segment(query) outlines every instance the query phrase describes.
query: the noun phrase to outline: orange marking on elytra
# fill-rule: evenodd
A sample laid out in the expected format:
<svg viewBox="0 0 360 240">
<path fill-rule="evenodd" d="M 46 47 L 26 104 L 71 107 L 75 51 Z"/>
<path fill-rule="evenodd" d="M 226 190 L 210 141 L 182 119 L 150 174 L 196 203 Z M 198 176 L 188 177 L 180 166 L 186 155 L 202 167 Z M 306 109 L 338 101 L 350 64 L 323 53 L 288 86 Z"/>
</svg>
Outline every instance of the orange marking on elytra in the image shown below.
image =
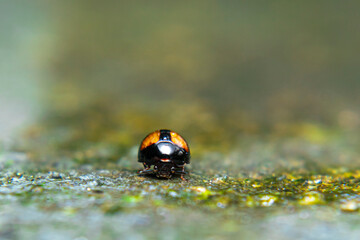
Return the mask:
<svg viewBox="0 0 360 240">
<path fill-rule="evenodd" d="M 189 152 L 189 148 L 186 142 L 180 135 L 176 133 L 171 131 L 170 133 L 172 142 L 186 150 L 188 152 Z"/>
<path fill-rule="evenodd" d="M 146 136 L 142 142 L 140 149 L 141 150 L 142 150 L 151 145 L 157 142 L 158 140 L 159 142 L 160 135 L 160 131 L 158 130 L 154 132 L 153 132 Z"/>
</svg>

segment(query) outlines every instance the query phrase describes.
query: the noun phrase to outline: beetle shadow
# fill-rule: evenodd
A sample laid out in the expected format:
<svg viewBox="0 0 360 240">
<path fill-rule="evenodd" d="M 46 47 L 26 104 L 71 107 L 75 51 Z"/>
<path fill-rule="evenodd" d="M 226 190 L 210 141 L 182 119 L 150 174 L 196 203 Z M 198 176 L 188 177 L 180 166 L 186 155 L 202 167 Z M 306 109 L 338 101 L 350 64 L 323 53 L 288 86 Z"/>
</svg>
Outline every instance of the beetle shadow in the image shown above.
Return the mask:
<svg viewBox="0 0 360 240">
<path fill-rule="evenodd" d="M 143 177 L 148 179 L 159 180 L 164 181 L 168 180 L 181 179 L 180 175 L 174 175 L 170 178 L 162 177 L 157 177 L 155 173 L 138 173 L 139 178 L 140 177 Z"/>
</svg>

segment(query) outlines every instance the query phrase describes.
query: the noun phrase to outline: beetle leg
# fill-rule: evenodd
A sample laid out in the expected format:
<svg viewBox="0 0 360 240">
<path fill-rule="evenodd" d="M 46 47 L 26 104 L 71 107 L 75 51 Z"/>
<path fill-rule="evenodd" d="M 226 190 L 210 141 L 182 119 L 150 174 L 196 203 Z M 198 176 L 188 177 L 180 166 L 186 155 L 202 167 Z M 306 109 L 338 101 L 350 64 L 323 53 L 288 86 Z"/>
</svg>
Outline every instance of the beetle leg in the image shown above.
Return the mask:
<svg viewBox="0 0 360 240">
<path fill-rule="evenodd" d="M 180 177 L 182 181 L 188 181 L 188 180 L 184 178 L 184 174 L 181 174 Z"/>
<path fill-rule="evenodd" d="M 146 171 L 150 169 L 152 167 L 150 166 L 145 163 L 143 163 L 144 167 L 144 171 Z"/>
<path fill-rule="evenodd" d="M 145 169 L 143 170 L 142 170 L 139 172 L 140 174 L 153 173 L 154 171 L 155 170 Z"/>
<path fill-rule="evenodd" d="M 143 162 L 144 168 L 144 169 L 139 171 L 140 174 L 149 173 L 153 172 L 154 171 L 150 170 L 151 166 L 149 166 L 144 163 Z"/>
<path fill-rule="evenodd" d="M 184 164 L 183 166 L 181 166 L 179 170 L 174 172 L 175 174 L 179 174 L 181 179 L 184 181 L 188 181 L 188 180 L 184 178 L 184 175 L 189 173 L 185 172 L 184 168 Z"/>
</svg>

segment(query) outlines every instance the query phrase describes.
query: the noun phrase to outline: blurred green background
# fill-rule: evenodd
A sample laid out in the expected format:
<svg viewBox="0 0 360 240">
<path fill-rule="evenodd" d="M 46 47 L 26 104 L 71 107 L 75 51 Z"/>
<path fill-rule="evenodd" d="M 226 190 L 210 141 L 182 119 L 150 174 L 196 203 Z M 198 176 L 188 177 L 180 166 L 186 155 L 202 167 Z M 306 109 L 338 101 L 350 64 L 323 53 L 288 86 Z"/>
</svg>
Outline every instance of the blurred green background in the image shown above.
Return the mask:
<svg viewBox="0 0 360 240">
<path fill-rule="evenodd" d="M 360 77 L 358 55 L 360 35 L 358 29 L 359 17 L 357 0 L 340 4 L 336 1 L 305 1 L 300 2 L 278 1 L 243 2 L 229 1 L 170 2 L 163 1 L 155 2 L 91 1 L 80 1 L 68 3 L 38 1 L 31 3 L 24 1 L 13 1 L 1 3 L 1 103 L 1 130 L 3 138 L 10 136 L 13 129 L 23 129 L 29 121 L 32 126 L 27 132 L 31 142 L 43 137 L 41 147 L 49 148 L 53 145 L 64 150 L 80 149 L 89 144 L 106 143 L 125 152 L 140 141 L 147 133 L 159 128 L 170 128 L 184 135 L 195 149 L 194 154 L 215 150 L 228 152 L 239 147 L 244 136 L 270 136 L 301 137 L 319 144 L 330 139 L 333 131 L 355 133 L 359 127 L 359 103 Z M 108 158 L 115 158 L 120 152 L 115 152 Z"/>
<path fill-rule="evenodd" d="M 122 235 L 126 239 L 232 239 L 236 238 L 279 239 L 358 239 L 360 140 L 360 60 L 359 1 L 95 1 L 13 1 L 0 2 L 0 239 L 113 239 Z M 139 143 L 146 134 L 160 128 L 169 128 L 181 134 L 190 144 L 192 159 L 188 168 L 192 174 L 189 182 L 165 181 L 138 177 L 136 171 L 142 167 L 136 160 Z"/>
<path fill-rule="evenodd" d="M 51 74 L 49 82 L 53 92 L 49 108 L 59 110 L 68 115 L 73 110 L 97 102 L 110 107 L 112 112 L 131 110 L 155 118 L 154 111 L 160 114 L 158 121 L 171 127 L 184 129 L 197 124 L 197 129 L 213 118 L 220 121 L 219 127 L 230 118 L 235 122 L 241 121 L 243 113 L 250 119 L 264 124 L 268 123 L 292 121 L 309 121 L 337 125 L 344 111 L 353 111 L 356 116 L 360 86 L 357 55 L 359 36 L 357 29 L 358 15 L 356 11 L 357 3 L 346 3 L 341 6 L 335 1 L 318 2 L 298 3 L 285 1 L 273 2 L 264 1 L 260 3 L 208 1 L 193 3 L 177 2 L 173 3 L 161 2 L 149 4 L 145 1 L 135 3 L 111 2 L 100 5 L 96 2 L 62 4 L 52 8 L 51 18 L 53 43 L 50 54 L 44 63 Z M 193 122 L 202 112 L 210 115 L 201 120 L 201 124 Z M 189 116 L 184 119 L 183 112 L 190 112 Z M 155 128 L 152 123 L 149 128 Z"/>
</svg>

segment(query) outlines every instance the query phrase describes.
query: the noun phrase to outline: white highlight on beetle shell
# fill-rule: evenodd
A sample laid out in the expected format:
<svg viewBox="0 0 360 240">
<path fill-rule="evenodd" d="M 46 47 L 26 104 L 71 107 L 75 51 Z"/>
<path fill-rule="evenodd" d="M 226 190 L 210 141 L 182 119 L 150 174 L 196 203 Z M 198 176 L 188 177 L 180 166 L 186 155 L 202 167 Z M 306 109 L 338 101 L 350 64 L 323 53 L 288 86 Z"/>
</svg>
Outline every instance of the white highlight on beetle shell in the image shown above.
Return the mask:
<svg viewBox="0 0 360 240">
<path fill-rule="evenodd" d="M 159 149 L 162 154 L 170 155 L 172 152 L 172 150 L 170 146 L 166 145 L 161 145 L 160 144 Z"/>
</svg>

